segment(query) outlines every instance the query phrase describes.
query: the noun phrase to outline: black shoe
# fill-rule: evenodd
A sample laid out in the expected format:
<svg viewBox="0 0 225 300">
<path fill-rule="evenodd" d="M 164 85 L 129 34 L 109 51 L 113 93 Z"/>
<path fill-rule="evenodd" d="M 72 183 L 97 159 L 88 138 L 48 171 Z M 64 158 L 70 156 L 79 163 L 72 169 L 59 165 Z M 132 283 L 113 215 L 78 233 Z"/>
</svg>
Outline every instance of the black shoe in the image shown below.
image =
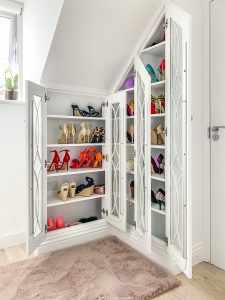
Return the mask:
<svg viewBox="0 0 225 300">
<path fill-rule="evenodd" d="M 92 106 L 88 106 L 89 114 L 90 117 L 102 117 L 102 114 L 101 113 L 96 111 Z"/>
<path fill-rule="evenodd" d="M 79 105 L 71 105 L 73 112 L 73 116 L 77 116 L 88 117 L 89 115 L 89 113 L 88 112 L 84 110 L 80 110 L 78 106 Z"/>
</svg>

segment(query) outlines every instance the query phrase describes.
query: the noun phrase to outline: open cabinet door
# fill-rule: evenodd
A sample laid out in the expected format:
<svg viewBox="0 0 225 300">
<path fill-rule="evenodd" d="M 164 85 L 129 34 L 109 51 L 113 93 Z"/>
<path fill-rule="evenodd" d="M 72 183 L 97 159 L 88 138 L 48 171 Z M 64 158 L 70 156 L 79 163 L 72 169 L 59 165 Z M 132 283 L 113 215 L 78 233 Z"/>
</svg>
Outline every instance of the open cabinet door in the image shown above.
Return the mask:
<svg viewBox="0 0 225 300">
<path fill-rule="evenodd" d="M 167 48 L 166 63 L 168 83 L 167 88 L 167 115 L 170 118 L 166 120 L 168 130 L 167 141 L 167 158 L 169 158 L 169 164 L 167 168 L 166 188 L 168 197 L 167 206 L 167 226 L 168 250 L 180 268 L 188 277 L 192 277 L 192 244 L 191 233 L 192 229 L 191 222 L 191 187 L 189 179 L 190 153 L 191 140 L 190 137 L 190 123 L 191 119 L 190 112 L 190 95 L 189 91 L 190 87 L 190 72 L 189 67 L 190 61 L 189 54 L 190 40 L 189 42 L 190 20 L 190 16 L 185 12 L 170 2 L 168 3 L 166 20 L 167 18 L 166 42 Z"/>
<path fill-rule="evenodd" d="M 126 189 L 125 184 L 125 173 L 126 167 L 125 160 L 125 144 L 126 140 L 125 123 L 125 110 L 126 96 L 125 92 L 119 92 L 107 97 L 108 105 L 108 109 L 106 129 L 106 143 L 108 146 L 108 151 L 109 155 L 108 162 L 106 177 L 107 195 L 107 212 L 106 217 L 108 222 L 119 229 L 125 231 L 126 229 L 126 202 L 125 193 Z"/>
<path fill-rule="evenodd" d="M 27 81 L 26 86 L 27 123 L 28 139 L 28 194 L 28 229 L 27 252 L 29 256 L 44 240 L 46 236 L 47 208 L 47 159 L 46 135 L 47 130 L 46 119 L 46 94 L 44 88 L 31 82 Z"/>
<path fill-rule="evenodd" d="M 150 147 L 149 143 L 150 139 L 150 112 L 151 90 L 151 79 L 145 67 L 140 58 L 136 55 L 135 60 L 135 108 L 136 114 L 134 128 L 135 126 L 134 144 L 135 142 L 135 197 L 136 205 L 135 210 L 136 232 L 139 237 L 142 238 L 146 246 L 146 251 L 151 252 L 151 198 L 150 194 L 151 188 L 150 175 L 149 177 L 150 167 Z"/>
</svg>

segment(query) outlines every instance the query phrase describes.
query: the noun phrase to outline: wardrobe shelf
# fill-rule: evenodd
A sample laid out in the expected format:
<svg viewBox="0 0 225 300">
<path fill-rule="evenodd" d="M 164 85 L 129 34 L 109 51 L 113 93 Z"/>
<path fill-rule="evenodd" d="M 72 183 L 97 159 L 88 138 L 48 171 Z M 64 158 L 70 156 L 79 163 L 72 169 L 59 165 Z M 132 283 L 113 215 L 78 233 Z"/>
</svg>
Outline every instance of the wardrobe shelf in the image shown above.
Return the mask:
<svg viewBox="0 0 225 300">
<path fill-rule="evenodd" d="M 61 148 L 72 147 L 87 147 L 96 146 L 94 147 L 99 146 L 104 146 L 107 144 L 103 143 L 82 143 L 80 144 L 48 144 L 47 147 L 50 148 L 58 148 L 63 147 Z"/>
<path fill-rule="evenodd" d="M 134 146 L 134 143 L 126 143 L 127 146 Z"/>
<path fill-rule="evenodd" d="M 47 118 L 53 120 L 62 120 L 60 119 L 64 120 L 85 121 L 104 121 L 107 119 L 103 117 L 80 117 L 74 116 L 58 115 L 47 115 Z"/>
<path fill-rule="evenodd" d="M 151 148 L 154 149 L 165 149 L 165 145 L 151 145 Z"/>
<path fill-rule="evenodd" d="M 130 119 L 134 119 L 134 116 L 128 116 L 125 118 Z"/>
<path fill-rule="evenodd" d="M 65 171 L 65 170 L 57 172 L 48 172 L 47 177 L 53 177 L 66 176 L 80 174 L 92 173 L 103 172 L 106 170 L 102 168 L 79 168 L 77 169 L 69 169 L 69 171 Z"/>
<path fill-rule="evenodd" d="M 161 89 L 165 88 L 165 80 L 161 81 L 159 81 L 151 84 L 151 87 L 155 89 Z"/>
<path fill-rule="evenodd" d="M 88 201 L 89 200 L 101 198 L 105 197 L 105 195 L 95 194 L 88 197 L 81 196 L 77 196 L 74 198 L 68 198 L 68 200 L 66 201 L 62 201 L 53 196 L 48 197 L 47 202 L 47 207 L 51 207 L 63 205 L 72 204 L 78 202 Z"/>
<path fill-rule="evenodd" d="M 127 170 L 125 171 L 129 174 L 133 174 L 134 175 L 135 174 L 134 170 Z"/>
<path fill-rule="evenodd" d="M 162 42 L 157 44 L 142 50 L 141 53 L 142 54 L 148 54 L 159 57 L 164 58 L 165 56 L 165 48 L 166 42 L 164 41 Z"/>
<path fill-rule="evenodd" d="M 160 214 L 165 215 L 166 215 L 166 214 L 165 210 L 160 210 L 159 208 L 159 204 L 155 203 L 151 203 L 151 210 Z"/>
<path fill-rule="evenodd" d="M 134 204 L 135 206 L 135 200 L 133 199 L 127 198 L 127 201 Z"/>
<path fill-rule="evenodd" d="M 134 88 L 128 88 L 130 89 L 119 90 L 115 93 L 122 92 L 127 92 L 134 91 Z"/>
<path fill-rule="evenodd" d="M 162 113 L 158 114 L 151 114 L 151 118 L 154 118 L 165 117 L 165 113 Z"/>
<path fill-rule="evenodd" d="M 162 181 L 160 182 L 165 182 L 165 178 L 163 177 L 162 176 L 162 175 L 155 174 L 151 174 L 151 179 L 153 180 Z"/>
</svg>

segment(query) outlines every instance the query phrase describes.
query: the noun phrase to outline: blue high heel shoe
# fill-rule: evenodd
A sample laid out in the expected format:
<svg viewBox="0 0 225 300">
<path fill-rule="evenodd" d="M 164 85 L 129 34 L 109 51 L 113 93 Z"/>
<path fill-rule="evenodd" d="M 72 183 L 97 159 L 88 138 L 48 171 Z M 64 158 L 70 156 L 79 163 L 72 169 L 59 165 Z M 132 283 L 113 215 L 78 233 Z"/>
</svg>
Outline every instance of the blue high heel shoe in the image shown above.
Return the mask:
<svg viewBox="0 0 225 300">
<path fill-rule="evenodd" d="M 159 81 L 156 76 L 153 68 L 150 64 L 147 64 L 146 67 L 147 72 L 148 72 L 151 77 L 151 82 L 154 83 Z"/>
</svg>

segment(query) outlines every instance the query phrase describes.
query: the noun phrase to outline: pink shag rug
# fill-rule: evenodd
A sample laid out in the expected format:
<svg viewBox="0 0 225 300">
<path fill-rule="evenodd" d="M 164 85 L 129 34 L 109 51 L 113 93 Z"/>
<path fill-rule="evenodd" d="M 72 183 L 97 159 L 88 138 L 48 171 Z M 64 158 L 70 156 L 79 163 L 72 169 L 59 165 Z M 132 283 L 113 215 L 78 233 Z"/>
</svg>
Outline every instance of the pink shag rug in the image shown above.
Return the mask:
<svg viewBox="0 0 225 300">
<path fill-rule="evenodd" d="M 98 300 L 96 299 L 113 300 L 121 299 L 128 300 L 138 299 L 145 300 L 150 299 L 167 291 L 179 285 L 179 281 L 172 275 L 157 265 L 135 251 L 114 237 L 109 237 L 104 239 L 78 246 L 55 252 L 47 255 L 43 255 L 5 266 L 0 267 L 0 300 L 10 300 L 42 299 L 45 300 L 51 299 L 58 300 Z"/>
</svg>

